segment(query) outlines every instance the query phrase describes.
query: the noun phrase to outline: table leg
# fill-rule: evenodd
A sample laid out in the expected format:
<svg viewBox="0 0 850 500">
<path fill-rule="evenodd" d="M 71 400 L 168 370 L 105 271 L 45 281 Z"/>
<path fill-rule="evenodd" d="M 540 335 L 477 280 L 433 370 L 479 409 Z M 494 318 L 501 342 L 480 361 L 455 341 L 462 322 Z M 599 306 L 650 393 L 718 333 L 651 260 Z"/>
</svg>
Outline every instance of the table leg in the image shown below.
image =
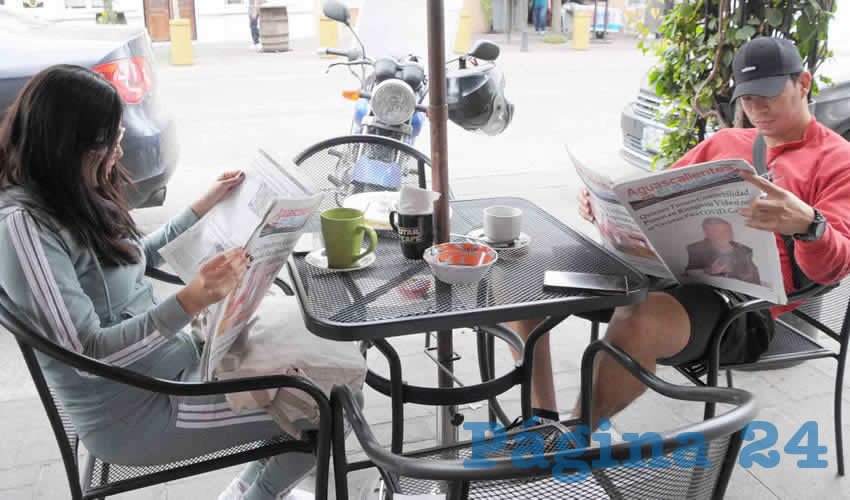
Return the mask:
<svg viewBox="0 0 850 500">
<path fill-rule="evenodd" d="M 439 362 L 445 369 L 438 369 L 438 387 L 443 388 L 449 388 L 453 387 L 453 380 L 451 376 L 453 372 L 454 353 L 452 331 L 448 330 L 437 332 L 437 354 Z M 457 410 L 456 406 L 442 406 L 438 408 L 437 417 L 437 441 L 439 445 L 449 445 L 458 442 L 458 430 L 453 421 Z"/>
<path fill-rule="evenodd" d="M 534 351 L 537 343 L 546 333 L 566 319 L 569 315 L 561 316 L 550 316 L 536 326 L 528 336 L 524 349 L 522 361 L 524 370 L 523 380 L 521 390 L 522 419 L 525 421 L 531 418 L 532 405 L 531 404 L 531 388 L 532 380 Z"/>
</svg>

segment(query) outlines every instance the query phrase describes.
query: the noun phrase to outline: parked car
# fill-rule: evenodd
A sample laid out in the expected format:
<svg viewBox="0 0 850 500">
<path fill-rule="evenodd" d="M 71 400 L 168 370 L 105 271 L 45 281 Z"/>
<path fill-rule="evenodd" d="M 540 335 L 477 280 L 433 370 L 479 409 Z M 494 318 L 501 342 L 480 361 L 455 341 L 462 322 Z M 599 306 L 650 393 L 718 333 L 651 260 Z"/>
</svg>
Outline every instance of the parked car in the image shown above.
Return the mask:
<svg viewBox="0 0 850 500">
<path fill-rule="evenodd" d="M 649 170 L 654 156 L 659 152 L 662 139 L 671 129 L 658 119 L 657 112 L 664 101 L 653 90 L 645 77 L 637 98 L 626 106 L 621 115 L 621 127 L 623 138 L 622 156 L 629 164 Z M 835 131 L 850 142 L 850 69 L 845 61 L 850 60 L 848 56 L 842 55 L 842 67 L 833 60 L 826 62 L 818 73 L 832 77 L 834 81 L 831 85 L 821 85 L 820 92 L 813 97 L 814 114 L 818 121 Z"/>
<path fill-rule="evenodd" d="M 123 121 L 126 131 L 121 144 L 124 152 L 121 162 L 130 172 L 133 184 L 126 192 L 131 207 L 136 208 L 162 205 L 165 199 L 166 185 L 176 168 L 178 152 L 175 124 L 157 97 L 158 86 L 151 43 L 147 31 L 143 28 L 114 25 L 96 25 L 92 19 L 92 26 L 70 26 L 33 19 L 0 6 L 0 121 L 4 116 L 19 92 L 33 75 L 52 65 L 63 63 L 85 66 L 99 73 L 116 87 L 126 104 Z"/>
</svg>

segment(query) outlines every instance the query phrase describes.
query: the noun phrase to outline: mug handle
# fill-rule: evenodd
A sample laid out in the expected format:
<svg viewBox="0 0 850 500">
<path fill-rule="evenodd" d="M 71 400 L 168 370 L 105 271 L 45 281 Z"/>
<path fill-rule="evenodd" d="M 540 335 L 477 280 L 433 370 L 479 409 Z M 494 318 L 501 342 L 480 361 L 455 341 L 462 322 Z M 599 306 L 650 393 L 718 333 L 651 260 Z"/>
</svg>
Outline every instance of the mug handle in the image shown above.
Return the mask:
<svg viewBox="0 0 850 500">
<path fill-rule="evenodd" d="M 398 233 L 398 228 L 395 220 L 395 216 L 399 213 L 397 211 L 393 210 L 394 211 L 390 211 L 389 218 L 389 222 L 395 233 Z"/>
<path fill-rule="evenodd" d="M 362 230 L 369 235 L 370 240 L 368 249 L 359 255 L 355 257 L 355 261 L 359 260 L 367 255 L 371 253 L 376 249 L 377 243 L 377 233 L 373 228 L 366 225 L 359 225 L 356 230 Z"/>
</svg>

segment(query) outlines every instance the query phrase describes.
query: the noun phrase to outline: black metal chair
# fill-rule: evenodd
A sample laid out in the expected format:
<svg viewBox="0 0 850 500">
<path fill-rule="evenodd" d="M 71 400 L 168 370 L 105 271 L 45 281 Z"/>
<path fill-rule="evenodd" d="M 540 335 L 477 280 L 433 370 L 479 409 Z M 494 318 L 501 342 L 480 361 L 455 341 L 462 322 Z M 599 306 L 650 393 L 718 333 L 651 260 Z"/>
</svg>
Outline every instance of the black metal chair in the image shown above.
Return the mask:
<svg viewBox="0 0 850 500">
<path fill-rule="evenodd" d="M 347 135 L 324 140 L 309 147 L 297 155 L 293 161 L 301 169 L 310 176 L 320 190 L 326 195 L 316 214 L 328 209 L 342 206 L 348 196 L 362 192 L 387 191 L 398 191 L 404 184 L 426 189 L 430 183 L 431 171 L 429 158 L 411 146 L 391 138 L 368 135 Z M 373 171 L 375 176 L 369 175 L 366 171 Z M 319 230 L 317 226 L 311 230 Z"/>
<path fill-rule="evenodd" d="M 293 162 L 308 175 L 325 195 L 321 205 L 305 231 L 320 231 L 320 221 L 318 216 L 322 211 L 341 206 L 347 197 L 360 192 L 399 191 L 404 184 L 425 189 L 431 185 L 431 163 L 428 157 L 411 146 L 391 138 L 369 135 L 348 135 L 325 140 L 309 147 L 295 157 Z M 393 437 L 394 449 L 400 450 L 403 439 L 403 404 L 405 400 L 404 390 L 400 383 L 400 362 L 396 351 L 387 340 L 361 344 L 363 353 L 374 344 L 386 358 L 393 371 L 398 371 L 398 383 L 393 383 L 369 370 L 365 381 L 370 387 L 392 399 L 393 413 Z M 389 165 L 396 165 L 398 169 L 383 177 L 384 182 L 395 187 L 387 187 L 357 180 L 353 172 L 363 158 L 376 160 L 366 166 L 380 170 Z M 436 349 L 430 343 L 431 333 L 425 332 L 425 351 Z M 380 237 L 397 238 L 393 232 L 382 232 Z M 358 294 L 356 287 L 352 287 L 349 293 Z"/>
<path fill-rule="evenodd" d="M 720 343 L 734 321 L 747 312 L 766 309 L 774 305 L 764 300 L 752 300 L 731 304 L 727 314 L 714 330 L 708 358 L 695 363 L 677 367 L 677 370 L 697 385 L 718 386 L 718 374 L 725 369 L 729 388 L 733 385 L 731 370 L 758 370 L 784 367 L 790 363 L 822 358 L 834 358 L 837 362 L 834 397 L 834 417 L 838 474 L 844 476 L 844 461 L 842 431 L 842 401 L 844 372 L 847 358 L 850 335 L 850 278 L 846 278 L 837 286 L 813 285 L 788 295 L 789 303 L 806 300 L 799 308 L 790 313 L 790 318 L 780 317 L 777 322 L 775 335 L 767 351 L 754 363 L 743 364 L 721 365 L 719 361 L 719 349 Z M 825 347 L 801 330 L 795 323 L 825 335 L 838 343 L 838 349 Z M 706 404 L 705 418 L 714 416 L 714 404 Z M 705 375 L 706 381 L 700 378 Z"/>
<path fill-rule="evenodd" d="M 834 397 L 834 416 L 838 473 L 844 476 L 844 461 L 842 431 L 842 407 L 843 381 L 850 336 L 850 277 L 836 286 L 812 285 L 788 295 L 789 303 L 806 300 L 799 308 L 777 319 L 775 335 L 767 351 L 755 363 L 726 365 L 719 364 L 719 349 L 720 343 L 734 321 L 746 313 L 766 309 L 774 305 L 766 300 L 753 300 L 735 303 L 731 297 L 724 295 L 730 308 L 727 314 L 714 330 L 709 355 L 706 359 L 676 367 L 677 370 L 697 385 L 717 386 L 720 371 L 725 370 L 729 388 L 733 385 L 732 370 L 764 370 L 781 368 L 804 361 L 823 358 L 834 358 L 837 362 Z M 801 329 L 820 332 L 838 343 L 838 350 L 824 346 Z M 598 340 L 599 323 L 594 321 L 591 327 L 591 341 Z M 706 404 L 705 419 L 714 415 L 714 404 Z"/>
<path fill-rule="evenodd" d="M 655 444 L 622 442 L 606 449 L 597 445 L 568 450 L 557 426 L 546 424 L 507 433 L 504 447 L 482 455 L 482 442 L 467 442 L 403 454 L 384 449 L 378 443 L 349 389 L 343 386 L 335 387 L 330 398 L 334 416 L 334 465 L 338 498 L 345 499 L 346 485 L 346 458 L 342 440 L 344 411 L 367 457 L 380 472 L 389 492 L 407 494 L 447 493 L 447 499 L 507 498 L 511 500 L 549 498 L 681 498 L 696 499 L 723 498 L 741 446 L 742 430 L 756 415 L 756 405 L 751 393 L 732 388 L 676 386 L 663 381 L 639 365 L 621 350 L 605 341 L 596 341 L 586 349 L 582 362 L 582 406 L 585 410 L 581 418 L 566 424 L 579 424 L 592 421 L 590 400 L 593 362 L 596 355 L 604 350 L 653 391 L 677 400 L 729 404 L 733 407 L 725 413 L 680 429 L 661 434 Z M 530 433 L 538 434 L 536 452 L 546 463 L 529 467 L 513 463 L 511 455 L 521 446 L 520 454 L 528 453 L 528 441 L 516 439 L 523 434 L 527 440 Z M 704 438 L 704 448 L 684 439 L 684 433 L 698 433 Z M 601 467 L 599 460 L 607 457 L 616 462 Z M 493 461 L 488 467 L 480 467 L 482 458 Z M 709 462 L 695 460 L 700 455 Z M 553 470 L 560 474 L 553 478 Z"/>
<path fill-rule="evenodd" d="M 284 375 L 257 377 L 202 383 L 187 383 L 148 377 L 127 369 L 116 367 L 65 349 L 39 334 L 0 305 L 0 324 L 15 336 L 53 430 L 62 458 L 69 483 L 71 498 L 75 500 L 100 499 L 109 496 L 289 452 L 314 453 L 317 459 L 316 486 L 316 498 L 325 500 L 327 496 L 331 434 L 331 412 L 328 399 L 321 390 L 304 378 Z M 81 371 L 156 393 L 185 396 L 199 396 L 275 388 L 292 388 L 306 392 L 317 402 L 320 412 L 319 430 L 306 432 L 303 440 L 298 440 L 284 433 L 272 439 L 245 443 L 201 456 L 189 457 L 177 462 L 151 466 L 130 466 L 107 463 L 90 454 L 86 464 L 81 468 L 78 452 L 79 438 L 68 415 L 64 411 L 61 403 L 46 381 L 36 357 L 35 350 Z M 146 274 L 174 284 L 182 284 L 178 277 L 150 268 Z"/>
</svg>

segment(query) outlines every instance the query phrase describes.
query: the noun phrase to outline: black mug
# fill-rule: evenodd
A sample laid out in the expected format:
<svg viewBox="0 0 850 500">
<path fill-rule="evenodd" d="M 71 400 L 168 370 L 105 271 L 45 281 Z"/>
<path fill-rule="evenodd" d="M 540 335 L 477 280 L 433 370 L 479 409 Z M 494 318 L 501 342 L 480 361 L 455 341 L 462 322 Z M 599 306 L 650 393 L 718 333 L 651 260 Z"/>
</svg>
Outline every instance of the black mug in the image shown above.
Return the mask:
<svg viewBox="0 0 850 500">
<path fill-rule="evenodd" d="M 425 250 L 433 245 L 434 233 L 433 214 L 403 214 L 396 211 L 391 211 L 389 217 L 389 221 L 395 233 L 399 236 L 402 253 L 407 259 L 422 259 Z"/>
</svg>

